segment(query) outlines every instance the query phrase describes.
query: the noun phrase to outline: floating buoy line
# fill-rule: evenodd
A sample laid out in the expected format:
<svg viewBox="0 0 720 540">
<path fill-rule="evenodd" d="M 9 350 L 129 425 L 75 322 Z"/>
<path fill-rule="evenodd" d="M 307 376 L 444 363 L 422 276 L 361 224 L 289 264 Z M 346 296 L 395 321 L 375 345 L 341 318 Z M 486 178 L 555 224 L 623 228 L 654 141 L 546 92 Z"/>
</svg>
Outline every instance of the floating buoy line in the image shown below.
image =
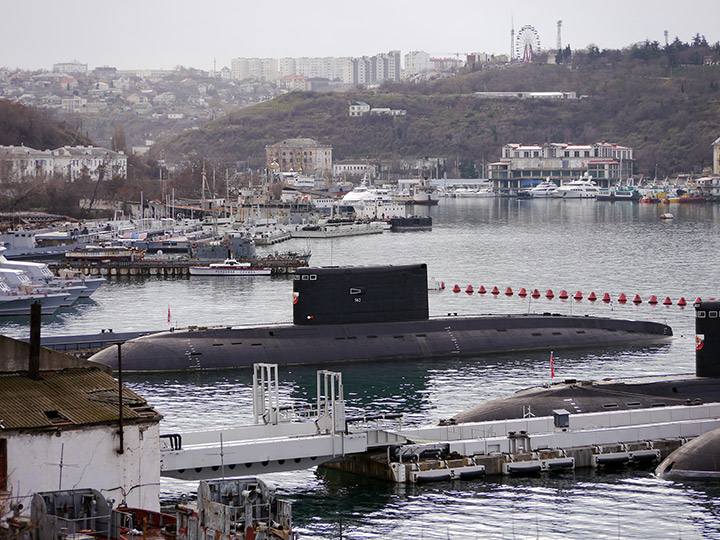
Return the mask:
<svg viewBox="0 0 720 540">
<path fill-rule="evenodd" d="M 566 300 L 571 299 L 577 302 L 585 300 L 592 302 L 600 301 L 607 304 L 612 304 L 616 302 L 623 305 L 629 302 L 637 306 L 645 302 L 640 294 L 629 295 L 632 299 L 622 292 L 614 296 L 606 291 L 600 296 L 593 290 L 585 297 L 582 291 L 576 291 L 572 296 L 564 289 L 556 296 L 560 300 Z M 482 295 L 489 294 L 495 296 L 501 296 L 501 287 L 493 286 L 489 291 L 482 285 L 475 288 L 471 283 L 464 288 L 456 283 L 452 289 L 453 294 L 464 291 L 469 297 L 475 293 Z M 688 300 L 682 295 L 676 302 L 667 295 L 661 302 L 658 296 L 653 294 L 648 297 L 646 303 L 652 306 L 660 304 L 667 307 L 674 305 L 683 308 L 689 304 Z M 544 295 L 535 287 L 530 293 L 527 288 L 523 287 L 517 291 L 517 296 L 523 299 L 529 297 L 536 300 Z M 511 286 L 505 287 L 504 296 L 509 298 L 516 294 Z M 548 289 L 544 294 L 545 299 L 551 300 L 555 298 L 555 294 L 552 289 Z M 692 303 L 702 302 L 702 298 L 698 297 Z M 715 300 L 714 297 L 708 300 Z"/>
</svg>

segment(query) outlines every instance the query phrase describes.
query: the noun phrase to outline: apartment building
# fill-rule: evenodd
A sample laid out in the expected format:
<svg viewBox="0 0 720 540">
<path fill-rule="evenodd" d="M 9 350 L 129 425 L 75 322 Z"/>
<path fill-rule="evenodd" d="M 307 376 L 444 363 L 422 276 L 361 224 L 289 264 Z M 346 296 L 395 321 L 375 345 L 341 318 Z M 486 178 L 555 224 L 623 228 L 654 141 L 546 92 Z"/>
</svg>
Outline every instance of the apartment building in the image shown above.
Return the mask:
<svg viewBox="0 0 720 540">
<path fill-rule="evenodd" d="M 66 146 L 53 150 L 38 150 L 23 146 L 0 146 L 0 177 L 4 180 L 16 181 L 27 177 L 36 177 L 56 175 L 62 176 L 71 181 L 78 179 L 82 174 L 87 174 L 94 179 L 118 177 L 127 178 L 127 156 L 123 153 L 99 147 L 85 146 Z"/>
</svg>

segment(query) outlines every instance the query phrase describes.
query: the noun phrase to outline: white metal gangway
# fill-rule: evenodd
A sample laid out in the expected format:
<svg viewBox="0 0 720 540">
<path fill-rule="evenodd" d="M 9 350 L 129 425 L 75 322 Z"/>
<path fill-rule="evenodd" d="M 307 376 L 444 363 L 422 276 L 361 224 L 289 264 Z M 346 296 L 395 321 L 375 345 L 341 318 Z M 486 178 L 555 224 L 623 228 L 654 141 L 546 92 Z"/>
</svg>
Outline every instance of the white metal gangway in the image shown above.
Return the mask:
<svg viewBox="0 0 720 540">
<path fill-rule="evenodd" d="M 317 374 L 317 403 L 305 412 L 279 406 L 278 366 L 274 364 L 255 364 L 253 375 L 253 412 L 255 423 L 226 429 L 161 435 L 161 475 L 189 480 L 251 475 L 263 473 L 303 469 L 373 449 L 406 442 L 405 438 L 391 430 L 383 429 L 384 421 L 396 419 L 399 415 L 364 419 L 380 422 L 374 425 L 367 425 L 351 430 L 348 425 L 354 420 L 346 417 L 341 373 L 321 370 Z"/>
</svg>

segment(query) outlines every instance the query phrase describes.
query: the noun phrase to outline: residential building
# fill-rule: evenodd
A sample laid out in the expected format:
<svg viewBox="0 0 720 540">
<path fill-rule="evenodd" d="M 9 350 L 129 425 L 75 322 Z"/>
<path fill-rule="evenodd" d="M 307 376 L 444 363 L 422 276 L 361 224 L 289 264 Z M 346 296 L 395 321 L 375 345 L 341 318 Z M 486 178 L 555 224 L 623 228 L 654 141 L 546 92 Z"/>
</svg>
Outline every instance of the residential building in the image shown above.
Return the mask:
<svg viewBox="0 0 720 540">
<path fill-rule="evenodd" d="M 71 61 L 73 62 L 60 63 L 54 64 L 52 70 L 53 72 L 66 73 L 87 73 L 88 69 L 88 63 L 81 63 L 76 60 Z"/>
<path fill-rule="evenodd" d="M 235 58 L 231 60 L 231 70 L 233 79 L 241 80 L 252 79 L 262 81 L 274 82 L 278 77 L 278 63 L 277 59 L 267 58 Z"/>
<path fill-rule="evenodd" d="M 405 54 L 405 76 L 408 77 L 431 70 L 430 55 L 423 51 L 413 51 Z"/>
<path fill-rule="evenodd" d="M 275 162 L 279 168 L 279 172 L 285 172 L 293 170 L 308 175 L 315 174 L 321 176 L 329 175 L 332 171 L 332 146 L 319 143 L 313 139 L 305 138 L 293 138 L 284 140 L 273 145 L 266 146 L 266 165 L 269 169 Z"/>
<path fill-rule="evenodd" d="M 118 503 L 159 511 L 160 471 L 160 446 L 159 423 L 162 417 L 144 399 L 127 388 L 119 386 L 110 369 L 98 364 L 92 364 L 72 356 L 42 348 L 39 355 L 33 359 L 30 354 L 30 344 L 0 336 L 0 462 L 0 518 L 5 519 L 12 508 L 20 504 L 28 509 L 33 493 L 74 488 L 93 488 L 113 495 Z M 122 391 L 122 407 L 119 397 Z"/>
<path fill-rule="evenodd" d="M 35 177 L 56 175 L 63 176 L 72 181 L 78 178 L 85 173 L 94 179 L 118 177 L 127 178 L 127 156 L 123 153 L 99 147 L 85 146 L 67 146 L 52 150 L 38 150 L 22 146 L 0 146 L 0 177 L 15 181 L 28 177 Z"/>
<path fill-rule="evenodd" d="M 122 152 L 115 152 L 106 148 L 87 146 L 65 146 L 52 151 L 54 158 L 54 167 L 55 173 L 64 176 L 73 181 L 86 172 L 92 179 L 109 179 L 113 177 L 127 178 L 127 156 Z"/>
<path fill-rule="evenodd" d="M 87 108 L 88 100 L 77 96 L 71 98 L 63 98 L 61 107 L 64 112 L 77 114 L 86 112 Z"/>
<path fill-rule="evenodd" d="M 545 179 L 549 178 L 559 184 L 589 174 L 602 187 L 607 187 L 633 175 L 634 161 L 632 148 L 602 141 L 589 145 L 577 145 L 569 143 L 549 143 L 541 145 L 506 144 L 503 148 L 501 160 L 488 165 L 490 179 L 496 181 L 496 187 L 504 187 L 512 190 L 532 186 Z"/>
<path fill-rule="evenodd" d="M 0 146 L 0 179 L 13 181 L 26 177 L 34 177 L 51 176 L 54 172 L 54 158 L 51 151 L 47 150 L 36 150 L 32 148 L 23 146 Z"/>
<path fill-rule="evenodd" d="M 286 75 L 278 78 L 277 83 L 278 87 L 286 90 L 293 91 L 304 91 L 308 89 L 308 81 L 307 77 L 299 75 Z"/>
<path fill-rule="evenodd" d="M 349 105 L 349 116 L 353 117 L 356 116 L 362 116 L 370 111 L 370 105 L 364 102 L 354 102 Z"/>
</svg>

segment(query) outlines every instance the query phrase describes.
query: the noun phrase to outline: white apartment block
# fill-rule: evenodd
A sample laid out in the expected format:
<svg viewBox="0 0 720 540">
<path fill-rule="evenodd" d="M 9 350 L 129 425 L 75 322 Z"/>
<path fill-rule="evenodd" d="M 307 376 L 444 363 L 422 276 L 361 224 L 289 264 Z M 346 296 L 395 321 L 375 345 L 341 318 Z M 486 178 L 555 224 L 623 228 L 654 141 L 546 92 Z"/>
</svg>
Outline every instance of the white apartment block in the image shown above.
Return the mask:
<svg viewBox="0 0 720 540">
<path fill-rule="evenodd" d="M 87 112 L 88 99 L 82 98 L 76 96 L 72 98 L 63 98 L 61 104 L 63 112 L 74 113 L 82 113 Z"/>
<path fill-rule="evenodd" d="M 239 80 L 253 79 L 263 81 L 274 82 L 278 77 L 278 63 L 277 59 L 267 58 L 235 58 L 231 60 L 231 66 L 232 78 Z"/>
<path fill-rule="evenodd" d="M 349 116 L 354 117 L 358 117 L 370 112 L 371 106 L 364 102 L 354 102 L 349 105 Z"/>
<path fill-rule="evenodd" d="M 52 72 L 63 73 L 87 73 L 88 69 L 88 63 L 81 63 L 76 60 L 70 62 L 53 64 Z"/>
<path fill-rule="evenodd" d="M 430 55 L 423 51 L 413 51 L 405 54 L 405 76 L 409 77 L 421 73 L 431 70 Z"/>
<path fill-rule="evenodd" d="M 376 55 L 371 57 L 354 58 L 338 57 L 311 57 L 270 59 L 248 58 L 236 58 L 231 61 L 232 78 L 240 80 L 251 79 L 274 82 L 279 78 L 294 75 L 302 76 L 308 78 L 321 78 L 348 84 L 367 84 L 379 82 L 386 80 L 399 80 L 401 75 L 401 60 L 400 51 L 390 51 L 389 53 Z"/>
<path fill-rule="evenodd" d="M 0 146 L 0 178 L 15 181 L 28 177 L 46 177 L 55 174 L 73 181 L 86 173 L 93 179 L 98 179 L 102 176 L 105 180 L 115 177 L 127 178 L 127 156 L 123 153 L 99 147 L 83 146 L 67 146 L 52 150 L 43 151 L 21 146 Z"/>
<path fill-rule="evenodd" d="M 8 180 L 13 180 L 28 177 L 49 176 L 53 174 L 53 156 L 50 150 L 37 150 L 23 146 L 0 146 L 0 182 Z"/>
</svg>

